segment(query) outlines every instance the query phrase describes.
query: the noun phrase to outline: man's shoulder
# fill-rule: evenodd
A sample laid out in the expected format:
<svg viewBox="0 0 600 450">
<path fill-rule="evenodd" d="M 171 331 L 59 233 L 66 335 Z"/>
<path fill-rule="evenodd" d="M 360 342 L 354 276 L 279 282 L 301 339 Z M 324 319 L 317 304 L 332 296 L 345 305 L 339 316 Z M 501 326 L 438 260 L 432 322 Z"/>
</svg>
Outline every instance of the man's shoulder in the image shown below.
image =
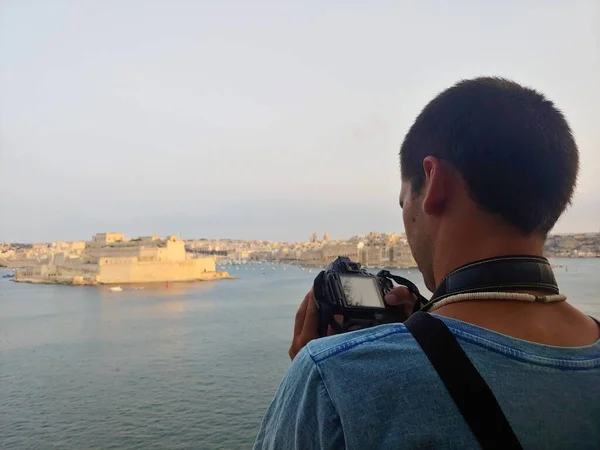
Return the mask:
<svg viewBox="0 0 600 450">
<path fill-rule="evenodd" d="M 379 353 L 385 353 L 386 351 L 401 351 L 418 350 L 418 344 L 412 337 L 407 328 L 403 324 L 399 323 L 397 324 L 388 324 L 327 337 L 311 341 L 307 346 L 307 350 L 313 360 L 317 364 L 332 359 L 338 359 L 347 356 L 353 357 L 359 353 L 375 351 Z"/>
</svg>

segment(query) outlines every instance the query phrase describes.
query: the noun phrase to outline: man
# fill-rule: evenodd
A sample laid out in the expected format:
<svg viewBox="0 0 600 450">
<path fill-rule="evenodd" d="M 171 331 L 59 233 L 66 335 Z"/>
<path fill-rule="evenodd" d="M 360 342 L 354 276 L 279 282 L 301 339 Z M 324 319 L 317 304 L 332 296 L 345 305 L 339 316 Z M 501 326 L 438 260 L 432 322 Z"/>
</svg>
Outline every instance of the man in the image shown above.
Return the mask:
<svg viewBox="0 0 600 450">
<path fill-rule="evenodd" d="M 578 171 L 578 150 L 564 116 L 542 94 L 501 78 L 479 78 L 460 82 L 437 96 L 426 106 L 408 132 L 400 150 L 402 182 L 400 198 L 407 240 L 428 288 L 433 291 L 448 274 L 467 263 L 505 255 L 542 255 L 545 238 L 572 199 Z M 309 292 L 298 311 L 290 355 L 293 361 L 264 419 L 255 448 L 477 448 L 479 443 L 421 348 L 403 324 L 392 324 L 318 339 L 316 310 L 313 295 Z M 548 303 L 517 301 L 522 298 L 511 293 L 493 299 L 472 297 L 468 301 L 450 302 L 437 308 L 433 314 L 448 327 L 491 390 L 522 448 L 600 448 L 600 325 L 564 301 Z M 405 288 L 398 287 L 387 302 L 404 303 L 410 312 L 412 301 Z M 522 293 L 542 297 L 547 293 L 529 290 Z"/>
</svg>

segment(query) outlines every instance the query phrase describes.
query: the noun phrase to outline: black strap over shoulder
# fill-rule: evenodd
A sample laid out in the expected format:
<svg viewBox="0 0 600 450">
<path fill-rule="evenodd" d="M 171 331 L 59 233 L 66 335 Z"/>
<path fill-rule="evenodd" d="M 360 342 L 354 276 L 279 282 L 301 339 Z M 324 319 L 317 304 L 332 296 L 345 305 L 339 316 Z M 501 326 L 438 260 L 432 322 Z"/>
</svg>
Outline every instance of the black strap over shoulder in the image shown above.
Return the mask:
<svg viewBox="0 0 600 450">
<path fill-rule="evenodd" d="M 416 312 L 404 324 L 420 346 L 437 372 L 471 430 L 483 449 L 523 449 L 490 388 L 477 370 L 444 322 L 425 312 Z"/>
</svg>

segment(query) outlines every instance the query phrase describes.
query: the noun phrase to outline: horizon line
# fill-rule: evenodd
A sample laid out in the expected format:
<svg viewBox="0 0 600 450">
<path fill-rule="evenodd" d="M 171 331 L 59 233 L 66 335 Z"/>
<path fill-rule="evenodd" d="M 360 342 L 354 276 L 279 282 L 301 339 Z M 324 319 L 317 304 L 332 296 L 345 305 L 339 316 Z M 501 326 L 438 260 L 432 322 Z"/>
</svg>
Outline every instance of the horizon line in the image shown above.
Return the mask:
<svg viewBox="0 0 600 450">
<path fill-rule="evenodd" d="M 230 241 L 253 242 L 280 242 L 289 243 L 310 242 L 310 239 L 302 240 L 284 240 L 262 239 L 223 238 L 217 237 L 204 237 L 182 238 L 179 233 L 171 233 L 164 236 L 164 237 L 175 236 L 184 241 L 204 240 L 211 241 Z M 51 241 L 39 241 L 19 240 L 8 242 L 10 241 L 0 241 L 0 244 L 4 245 L 25 244 L 49 244 L 55 242 L 65 242 L 88 241 L 84 239 L 64 240 L 58 239 Z M 346 241 L 354 237 L 364 237 L 371 233 L 390 235 L 396 234 L 399 235 L 406 235 L 405 231 L 401 232 L 370 231 L 369 233 L 353 235 L 347 238 L 336 238 L 330 237 L 329 241 Z M 562 232 L 550 233 L 547 237 L 555 236 L 600 234 L 600 230 L 598 231 L 568 232 Z M 155 236 L 153 235 L 141 235 L 136 237 L 132 237 L 133 239 L 145 236 Z M 109 232 L 99 232 L 102 233 L 121 233 L 111 231 Z M 320 237 L 317 242 L 324 241 Z"/>
</svg>

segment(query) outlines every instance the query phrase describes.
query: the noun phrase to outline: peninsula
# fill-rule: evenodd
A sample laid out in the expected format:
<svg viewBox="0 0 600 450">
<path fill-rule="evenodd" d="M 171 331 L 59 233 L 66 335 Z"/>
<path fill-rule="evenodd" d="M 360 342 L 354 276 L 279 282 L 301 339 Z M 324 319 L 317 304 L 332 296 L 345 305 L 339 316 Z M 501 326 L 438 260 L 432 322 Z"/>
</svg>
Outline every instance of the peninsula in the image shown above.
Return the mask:
<svg viewBox="0 0 600 450">
<path fill-rule="evenodd" d="M 142 237 L 128 240 L 122 233 L 111 232 L 95 234 L 90 241 L 62 242 L 55 243 L 51 246 L 47 260 L 29 264 L 25 263 L 23 268 L 16 271 L 13 281 L 20 282 L 80 285 L 117 284 L 211 280 L 229 278 L 228 272 L 217 272 L 214 257 L 193 258 L 186 253 L 184 241 L 174 236 L 170 236 L 165 239 L 155 236 Z"/>
<path fill-rule="evenodd" d="M 314 232 L 307 241 L 288 242 L 282 241 L 226 239 L 191 239 L 183 241 L 173 236 L 163 239 L 153 236 L 127 240 L 122 233 L 102 233 L 93 237 L 91 241 L 81 241 L 41 243 L 0 243 L 0 267 L 27 268 L 19 272 L 18 281 L 45 282 L 73 282 L 73 276 L 76 283 L 130 283 L 225 278 L 229 275 L 216 272 L 215 264 L 226 265 L 242 262 L 262 262 L 292 264 L 315 267 L 324 267 L 339 256 L 346 256 L 368 268 L 415 268 L 416 264 L 404 234 L 372 232 L 365 235 L 357 235 L 347 239 L 331 239 L 328 232 L 321 238 Z M 544 251 L 546 257 L 565 258 L 600 258 L 600 233 L 551 234 L 547 239 Z"/>
</svg>

